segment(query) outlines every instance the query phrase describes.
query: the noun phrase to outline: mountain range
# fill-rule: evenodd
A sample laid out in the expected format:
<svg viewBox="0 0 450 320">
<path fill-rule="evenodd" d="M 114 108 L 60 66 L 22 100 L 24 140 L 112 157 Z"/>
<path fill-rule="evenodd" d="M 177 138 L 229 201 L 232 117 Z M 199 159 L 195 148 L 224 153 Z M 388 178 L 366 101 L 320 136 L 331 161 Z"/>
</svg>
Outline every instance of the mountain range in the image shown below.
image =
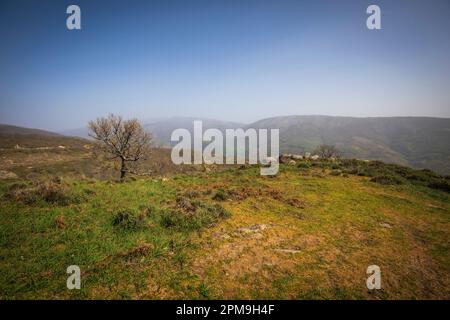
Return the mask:
<svg viewBox="0 0 450 320">
<path fill-rule="evenodd" d="M 177 117 L 149 120 L 143 121 L 144 128 L 152 134 L 157 145 L 167 146 L 171 145 L 170 137 L 173 130 L 180 128 L 185 128 L 192 132 L 194 120 L 202 120 L 204 130 L 210 128 L 216 128 L 220 130 L 241 128 L 270 129 L 280 129 L 280 151 L 284 153 L 294 153 L 313 152 L 316 147 L 321 144 L 335 145 L 344 157 L 384 161 L 390 163 L 395 163 L 412 167 L 430 169 L 442 174 L 450 174 L 450 119 L 446 118 L 416 117 L 373 117 L 367 118 L 324 116 L 282 116 L 260 120 L 250 124 L 246 124 L 209 119 L 181 117 Z M 88 137 L 86 128 L 59 132 L 67 136 Z M 20 127 L 1 125 L 0 130 L 0 135 L 20 133 Z M 41 134 L 48 137 L 51 132 L 21 128 L 28 133 Z"/>
</svg>

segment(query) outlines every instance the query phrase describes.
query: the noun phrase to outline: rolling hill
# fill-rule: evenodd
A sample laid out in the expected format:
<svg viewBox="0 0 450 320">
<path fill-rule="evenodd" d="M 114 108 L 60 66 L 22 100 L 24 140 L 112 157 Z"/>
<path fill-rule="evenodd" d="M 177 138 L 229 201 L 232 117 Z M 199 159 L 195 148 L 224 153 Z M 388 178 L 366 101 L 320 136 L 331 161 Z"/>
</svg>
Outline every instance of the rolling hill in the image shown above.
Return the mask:
<svg viewBox="0 0 450 320">
<path fill-rule="evenodd" d="M 296 165 L 281 164 L 279 175 L 273 177 L 261 176 L 256 165 L 220 171 L 199 171 L 159 177 L 137 177 L 121 183 L 77 176 L 68 177 L 59 165 L 55 174 L 62 179 L 35 180 L 32 184 L 28 179 L 0 180 L 0 231 L 2 242 L 0 250 L 0 299 L 450 299 L 450 277 L 448 272 L 450 263 L 450 194 L 427 183 L 437 179 L 430 173 L 380 163 L 349 160 L 314 162 L 313 166 L 302 160 Z M 67 290 L 67 265 L 78 265 L 82 271 L 82 290 Z M 375 264 L 382 269 L 382 290 L 367 290 L 367 267 Z M 380 180 L 375 177 L 388 174 L 404 180 Z M 49 169 L 45 165 L 35 169 L 42 171 Z"/>
<path fill-rule="evenodd" d="M 223 132 L 225 129 L 229 129 L 240 128 L 245 126 L 245 124 L 233 122 L 224 121 L 212 119 L 201 118 L 185 117 L 170 117 L 172 118 L 161 119 L 149 122 L 144 125 L 145 129 L 151 133 L 156 141 L 161 144 L 167 146 L 173 145 L 170 140 L 171 134 L 174 130 L 179 128 L 183 128 L 188 129 L 193 135 L 193 122 L 196 120 L 201 120 L 203 127 L 203 131 L 210 128 L 214 128 L 218 129 Z"/>
<path fill-rule="evenodd" d="M 32 136 L 35 148 L 4 148 L 0 144 L 0 231 L 2 241 L 0 255 L 0 299 L 364 299 L 449 299 L 450 232 L 450 177 L 442 177 L 431 172 L 373 161 L 369 162 L 350 159 L 326 160 L 300 160 L 293 164 L 282 164 L 277 176 L 260 176 L 259 166 L 175 166 L 170 159 L 170 149 L 154 149 L 150 158 L 142 163 L 142 175 L 130 175 L 126 181 L 117 184 L 118 168 L 112 163 L 95 156 L 92 148 L 76 149 L 67 144 L 80 139 L 13 128 L 15 133 L 7 132 L 0 137 L 19 137 L 24 145 Z M 382 290 L 367 291 L 367 266 L 377 264 L 382 270 Z M 82 290 L 67 290 L 67 266 L 75 264 L 82 269 Z M 40 148 L 46 140 L 70 146 Z M 282 124 L 278 121 L 261 123 L 261 127 Z M 295 121 L 284 133 L 283 140 L 295 127 Z"/>
<path fill-rule="evenodd" d="M 300 153 L 304 151 L 313 151 L 316 146 L 320 144 L 335 145 L 342 153 L 343 157 L 376 160 L 410 166 L 416 168 L 427 168 L 443 174 L 450 174 L 450 119 L 440 118 L 414 117 L 359 118 L 347 117 L 313 116 L 288 116 L 265 119 L 254 123 L 247 126 L 254 128 L 280 128 L 280 147 L 282 152 Z"/>
<path fill-rule="evenodd" d="M 246 125 L 238 123 L 215 120 L 203 120 L 204 129 L 209 128 L 216 128 L 222 131 L 227 128 L 233 129 L 238 128 L 278 128 L 280 132 L 280 152 L 295 153 L 312 152 L 318 145 L 323 144 L 335 145 L 341 152 L 344 157 L 374 160 L 380 160 L 391 163 L 410 166 L 416 168 L 427 168 L 443 174 L 450 174 L 450 119 L 442 118 L 416 117 L 383 117 L 365 118 L 322 116 L 286 116 L 265 119 Z M 192 132 L 194 118 L 183 118 L 179 117 L 155 121 L 144 125 L 146 129 L 154 135 L 156 141 L 169 147 L 171 132 L 177 128 L 186 128 Z"/>
<path fill-rule="evenodd" d="M 72 137 L 66 136 L 53 132 L 37 129 L 27 128 L 9 125 L 0 124 L 0 148 L 7 149 L 15 148 L 17 146 L 24 148 L 54 148 L 59 146 L 77 148 L 81 148 L 90 141 L 77 137 Z"/>
<path fill-rule="evenodd" d="M 319 144 L 335 145 L 341 152 L 344 157 L 374 160 L 379 160 L 391 163 L 410 166 L 414 168 L 426 168 L 442 174 L 450 174 L 450 119 L 446 118 L 414 117 L 377 117 L 367 118 L 320 116 L 283 116 L 264 119 L 248 124 L 208 119 L 179 117 L 149 120 L 143 121 L 145 129 L 152 133 L 156 144 L 164 146 L 171 146 L 170 139 L 172 131 L 178 128 L 185 128 L 192 132 L 194 120 L 202 120 L 204 129 L 211 128 L 216 128 L 223 131 L 227 128 L 278 128 L 280 132 L 280 146 L 281 152 L 294 153 L 312 152 Z M 87 129 L 82 128 L 64 132 L 64 134 L 83 137 L 87 137 Z"/>
</svg>

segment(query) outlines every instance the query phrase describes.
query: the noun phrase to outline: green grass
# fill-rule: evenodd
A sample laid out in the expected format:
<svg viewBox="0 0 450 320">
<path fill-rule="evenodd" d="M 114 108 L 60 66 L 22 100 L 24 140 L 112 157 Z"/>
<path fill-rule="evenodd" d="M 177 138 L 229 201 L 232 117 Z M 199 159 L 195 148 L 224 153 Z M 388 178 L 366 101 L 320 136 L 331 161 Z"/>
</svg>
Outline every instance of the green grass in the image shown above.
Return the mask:
<svg viewBox="0 0 450 320">
<path fill-rule="evenodd" d="M 261 177 L 257 167 L 175 175 L 166 181 L 154 178 L 141 178 L 123 183 L 103 181 L 63 180 L 61 193 L 66 201 L 48 201 L 37 192 L 37 201 L 27 202 L 9 195 L 12 189 L 23 188 L 36 191 L 36 186 L 27 182 L 22 186 L 10 187 L 23 181 L 0 182 L 0 298 L 88 299 L 181 298 L 195 299 L 236 298 L 326 299 L 415 298 L 449 298 L 450 244 L 449 194 L 441 189 L 430 189 L 428 179 L 446 180 L 426 172 L 412 179 L 405 178 L 413 172 L 379 164 L 372 166 L 357 162 L 339 162 L 300 166 L 283 166 L 276 177 Z M 383 290 L 369 293 L 365 285 L 365 270 L 369 264 L 379 264 L 382 270 Z M 82 273 L 82 290 L 66 289 L 66 268 L 70 265 L 79 265 Z M 369 180 L 373 177 L 386 174 L 401 176 L 402 184 L 381 184 Z M 263 224 L 268 228 L 254 231 L 249 227 Z M 298 253 L 283 253 L 277 249 L 291 249 Z M 251 230 L 246 233 L 240 231 L 243 227 Z M 357 175 L 362 171 L 371 174 Z"/>
</svg>

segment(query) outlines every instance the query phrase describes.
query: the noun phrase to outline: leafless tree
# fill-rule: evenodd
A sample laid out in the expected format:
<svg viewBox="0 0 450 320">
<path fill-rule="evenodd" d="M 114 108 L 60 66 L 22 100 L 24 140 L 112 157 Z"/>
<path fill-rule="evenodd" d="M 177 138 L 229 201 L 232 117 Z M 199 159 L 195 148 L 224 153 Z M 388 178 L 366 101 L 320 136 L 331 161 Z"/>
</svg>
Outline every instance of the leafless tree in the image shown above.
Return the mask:
<svg viewBox="0 0 450 320">
<path fill-rule="evenodd" d="M 121 116 L 111 114 L 106 117 L 99 118 L 95 121 L 90 121 L 88 125 L 89 131 L 89 136 L 99 141 L 101 146 L 108 156 L 109 159 L 120 159 L 120 180 L 123 181 L 128 170 L 128 162 L 136 162 L 144 158 L 150 150 L 150 145 L 152 138 L 150 134 L 144 131 L 141 125 L 137 119 L 123 120 Z"/>
<path fill-rule="evenodd" d="M 335 146 L 328 145 L 322 144 L 323 145 L 319 145 L 313 153 L 318 155 L 323 159 L 329 159 L 333 157 L 339 157 L 339 152 Z"/>
</svg>

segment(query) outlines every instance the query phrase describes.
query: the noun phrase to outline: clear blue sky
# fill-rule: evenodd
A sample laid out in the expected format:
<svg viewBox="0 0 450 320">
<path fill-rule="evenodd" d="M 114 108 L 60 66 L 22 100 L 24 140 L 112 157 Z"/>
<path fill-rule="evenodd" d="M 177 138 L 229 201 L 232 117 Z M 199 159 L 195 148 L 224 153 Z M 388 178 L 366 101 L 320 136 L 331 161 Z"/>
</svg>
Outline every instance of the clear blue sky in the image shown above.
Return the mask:
<svg viewBox="0 0 450 320">
<path fill-rule="evenodd" d="M 357 116 L 429 116 L 450 117 L 450 1 L 378 0 L 286 1 L 246 1 L 197 1 L 193 0 L 175 1 L 83 1 L 77 0 L 42 1 L 1 0 L 0 8 L 0 122 L 55 130 L 82 127 L 90 119 L 113 112 L 129 117 L 149 118 L 171 116 L 191 116 L 250 122 L 269 116 L 299 114 L 315 114 Z M 66 7 L 71 4 L 79 4 L 82 12 L 82 31 L 69 31 L 66 27 Z M 372 31 L 366 28 L 366 9 L 369 4 L 379 4 L 382 14 L 382 30 Z"/>
</svg>

